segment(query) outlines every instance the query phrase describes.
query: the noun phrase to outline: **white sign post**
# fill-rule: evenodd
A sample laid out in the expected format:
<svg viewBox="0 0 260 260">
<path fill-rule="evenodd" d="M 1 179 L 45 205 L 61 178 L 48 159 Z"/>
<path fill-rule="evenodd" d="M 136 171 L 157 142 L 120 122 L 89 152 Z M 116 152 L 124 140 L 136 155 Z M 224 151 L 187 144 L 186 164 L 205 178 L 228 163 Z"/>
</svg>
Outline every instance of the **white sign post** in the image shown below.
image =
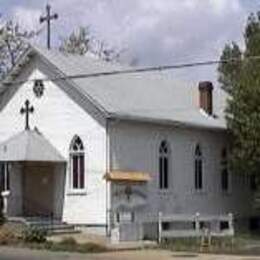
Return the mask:
<svg viewBox="0 0 260 260">
<path fill-rule="evenodd" d="M 10 191 L 9 190 L 1 192 L 1 196 L 3 197 L 3 207 L 2 211 L 4 216 L 6 216 L 8 212 L 8 198 L 10 195 Z"/>
</svg>

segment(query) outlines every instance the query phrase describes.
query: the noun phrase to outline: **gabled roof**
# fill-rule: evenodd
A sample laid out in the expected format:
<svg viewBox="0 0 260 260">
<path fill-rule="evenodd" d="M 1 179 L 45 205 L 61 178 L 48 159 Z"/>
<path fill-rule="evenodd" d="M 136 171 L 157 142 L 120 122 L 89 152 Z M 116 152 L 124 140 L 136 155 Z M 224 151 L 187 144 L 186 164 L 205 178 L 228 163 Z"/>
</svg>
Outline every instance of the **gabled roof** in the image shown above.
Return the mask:
<svg viewBox="0 0 260 260">
<path fill-rule="evenodd" d="M 46 138 L 41 134 L 37 131 L 33 130 L 26 130 L 9 139 L 1 144 L 0 145 L 0 161 L 24 162 L 25 161 L 49 162 L 65 162 L 66 160 Z"/>
<path fill-rule="evenodd" d="M 197 104 L 198 97 L 196 84 L 180 82 L 169 78 L 158 72 L 126 74 L 104 76 L 89 78 L 70 79 L 71 82 L 80 90 L 81 94 L 91 99 L 94 105 L 106 113 L 106 117 L 117 118 L 147 122 L 171 123 L 196 127 L 219 129 L 226 129 L 226 124 L 224 117 L 224 110 L 226 99 L 225 93 L 221 89 L 215 88 L 213 104 L 215 117 L 211 117 L 207 115 L 200 110 Z M 92 57 L 65 54 L 55 50 L 49 50 L 33 46 L 30 50 L 35 53 L 54 66 L 61 74 L 67 76 L 103 72 L 127 69 L 117 64 L 98 60 Z"/>
</svg>

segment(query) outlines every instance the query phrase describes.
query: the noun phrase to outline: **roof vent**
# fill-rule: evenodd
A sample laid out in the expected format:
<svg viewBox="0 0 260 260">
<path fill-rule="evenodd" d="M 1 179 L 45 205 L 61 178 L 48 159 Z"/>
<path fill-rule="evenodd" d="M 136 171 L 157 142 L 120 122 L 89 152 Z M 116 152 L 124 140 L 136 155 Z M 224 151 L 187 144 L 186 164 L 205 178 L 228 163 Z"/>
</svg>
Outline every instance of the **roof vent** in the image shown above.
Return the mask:
<svg viewBox="0 0 260 260">
<path fill-rule="evenodd" d="M 204 81 L 199 83 L 199 104 L 200 108 L 204 110 L 208 115 L 212 115 L 213 113 L 213 86 L 212 82 L 208 81 Z"/>
</svg>

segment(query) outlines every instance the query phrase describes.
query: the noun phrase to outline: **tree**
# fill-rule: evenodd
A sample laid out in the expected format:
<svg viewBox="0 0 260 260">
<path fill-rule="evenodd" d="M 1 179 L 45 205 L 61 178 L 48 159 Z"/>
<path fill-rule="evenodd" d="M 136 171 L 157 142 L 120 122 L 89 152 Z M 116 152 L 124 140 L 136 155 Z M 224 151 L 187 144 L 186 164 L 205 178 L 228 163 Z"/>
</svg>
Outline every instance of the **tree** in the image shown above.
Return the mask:
<svg viewBox="0 0 260 260">
<path fill-rule="evenodd" d="M 62 45 L 61 43 L 60 49 L 62 52 L 66 52 L 72 54 L 74 54 L 83 55 L 89 51 L 90 51 L 91 46 L 90 45 L 91 38 L 88 29 L 83 27 L 81 27 L 76 31 L 74 31 L 68 36 L 69 37 L 62 40 Z"/>
<path fill-rule="evenodd" d="M 244 173 L 256 177 L 256 182 L 259 186 L 260 174 L 260 59 L 251 57 L 260 56 L 260 15 L 259 14 L 251 14 L 248 18 L 244 33 L 245 51 L 242 53 L 238 45 L 234 43 L 225 46 L 221 56 L 221 60 L 232 58 L 236 58 L 236 61 L 226 62 L 220 63 L 218 70 L 219 74 L 219 81 L 223 89 L 228 92 L 229 96 L 226 112 L 227 126 L 232 138 L 231 160 L 231 164 L 232 170 L 238 173 Z"/>
<path fill-rule="evenodd" d="M 242 54 L 238 45 L 234 42 L 233 41 L 230 45 L 226 44 L 223 51 L 221 56 L 220 59 L 222 62 L 218 69 L 219 75 L 218 80 L 220 83 L 222 87 L 226 92 L 231 93 L 232 87 L 234 83 L 238 80 L 238 76 L 240 75 Z M 231 60 L 231 62 L 224 62 L 228 60 Z"/>
<path fill-rule="evenodd" d="M 98 57 L 102 59 L 107 61 L 118 60 L 122 51 L 123 50 L 117 51 L 113 48 L 109 47 L 105 42 L 98 39 L 92 35 L 91 35 L 90 31 L 88 27 L 79 27 L 78 30 L 73 31 L 68 37 L 63 39 L 60 47 L 60 51 L 72 54 L 84 55 L 89 52 Z"/>
<path fill-rule="evenodd" d="M 14 22 L 10 20 L 2 24 L 0 28 L 0 79 L 2 79 L 10 69 L 14 66 L 16 61 L 21 54 L 28 48 L 28 43 L 24 40 L 26 39 L 30 39 L 40 33 L 40 31 L 38 32 L 22 30 L 19 25 L 18 23 L 14 23 Z"/>
</svg>

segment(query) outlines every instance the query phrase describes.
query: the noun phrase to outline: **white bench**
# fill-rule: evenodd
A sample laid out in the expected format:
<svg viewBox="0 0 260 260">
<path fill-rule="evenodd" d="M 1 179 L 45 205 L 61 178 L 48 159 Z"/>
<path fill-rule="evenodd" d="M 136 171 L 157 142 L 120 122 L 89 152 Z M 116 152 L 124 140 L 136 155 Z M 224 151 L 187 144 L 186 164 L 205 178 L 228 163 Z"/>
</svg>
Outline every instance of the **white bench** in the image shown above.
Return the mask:
<svg viewBox="0 0 260 260">
<path fill-rule="evenodd" d="M 158 219 L 158 232 L 159 230 L 158 239 L 160 243 L 163 238 L 172 238 L 195 237 L 200 237 L 204 235 L 204 231 L 203 224 L 208 229 L 211 237 L 219 237 L 234 236 L 233 214 L 230 213 L 226 215 L 203 215 L 199 213 L 193 215 L 175 214 L 166 215 L 168 214 L 162 214 L 162 212 L 159 212 Z M 176 224 L 180 224 L 186 223 L 189 228 L 174 228 L 173 225 Z M 163 227 L 165 222 L 169 224 L 169 228 L 165 229 Z M 225 222 L 225 227 L 221 226 Z"/>
</svg>

